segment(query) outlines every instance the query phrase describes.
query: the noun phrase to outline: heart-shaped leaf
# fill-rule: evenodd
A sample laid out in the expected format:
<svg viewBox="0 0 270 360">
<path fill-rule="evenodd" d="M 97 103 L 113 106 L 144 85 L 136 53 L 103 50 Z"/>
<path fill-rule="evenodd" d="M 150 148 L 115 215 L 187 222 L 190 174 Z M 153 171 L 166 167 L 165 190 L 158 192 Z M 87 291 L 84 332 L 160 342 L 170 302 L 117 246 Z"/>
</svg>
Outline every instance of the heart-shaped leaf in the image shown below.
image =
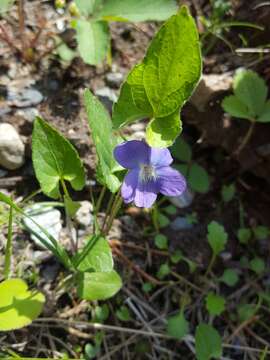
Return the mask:
<svg viewBox="0 0 270 360">
<path fill-rule="evenodd" d="M 32 137 L 32 155 L 34 168 L 36 176 L 44 193 L 49 196 L 56 199 L 60 197 L 59 182 L 65 180 L 70 182 L 72 187 L 76 190 L 81 190 L 85 184 L 85 175 L 82 163 L 77 152 L 67 139 L 66 139 L 53 127 L 39 117 L 37 117 L 34 124 L 34 129 Z"/>
<path fill-rule="evenodd" d="M 0 283 L 0 331 L 8 331 L 21 328 L 28 325 L 35 319 L 39 316 L 42 310 L 45 300 L 44 295 L 38 291 L 32 290 L 28 290 L 27 284 L 23 280 L 19 279 L 9 279 Z"/>
</svg>

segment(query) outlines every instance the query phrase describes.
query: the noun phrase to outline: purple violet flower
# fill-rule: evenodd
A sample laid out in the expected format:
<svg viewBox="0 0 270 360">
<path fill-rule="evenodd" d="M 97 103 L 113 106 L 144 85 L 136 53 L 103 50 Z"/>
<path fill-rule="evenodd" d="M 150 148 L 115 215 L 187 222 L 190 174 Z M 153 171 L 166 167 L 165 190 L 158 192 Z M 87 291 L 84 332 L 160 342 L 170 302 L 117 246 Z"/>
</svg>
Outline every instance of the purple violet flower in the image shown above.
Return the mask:
<svg viewBox="0 0 270 360">
<path fill-rule="evenodd" d="M 186 182 L 184 177 L 176 170 L 169 166 L 173 161 L 170 152 L 167 148 L 153 148 L 143 141 L 132 140 L 123 143 L 117 146 L 114 150 L 114 156 L 118 163 L 123 167 L 129 169 L 129 171 L 125 177 L 121 189 L 121 194 L 124 201 L 126 203 L 134 202 L 136 206 L 141 207 L 150 208 L 156 200 L 158 193 L 168 196 L 179 196 L 186 190 Z"/>
</svg>

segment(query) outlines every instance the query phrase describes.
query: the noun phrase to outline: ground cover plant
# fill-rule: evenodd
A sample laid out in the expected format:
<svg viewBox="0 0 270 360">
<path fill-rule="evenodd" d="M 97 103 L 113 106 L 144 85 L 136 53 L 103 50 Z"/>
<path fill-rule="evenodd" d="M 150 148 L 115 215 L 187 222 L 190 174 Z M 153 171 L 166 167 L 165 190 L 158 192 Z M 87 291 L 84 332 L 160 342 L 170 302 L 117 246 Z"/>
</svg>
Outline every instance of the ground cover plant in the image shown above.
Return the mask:
<svg viewBox="0 0 270 360">
<path fill-rule="evenodd" d="M 2 84 L 0 90 L 0 218 L 2 233 L 0 240 L 0 358 L 65 359 L 267 359 L 270 353 L 269 326 L 269 143 L 268 44 L 263 40 L 269 30 L 264 17 L 252 15 L 268 8 L 266 4 L 252 4 L 250 14 L 244 3 L 198 1 L 182 4 L 172 1 L 69 1 L 43 2 L 38 12 L 36 2 L 19 0 L 0 3 L 0 77 Z M 164 21 L 163 25 L 144 21 Z M 71 42 L 65 38 L 71 32 Z"/>
</svg>

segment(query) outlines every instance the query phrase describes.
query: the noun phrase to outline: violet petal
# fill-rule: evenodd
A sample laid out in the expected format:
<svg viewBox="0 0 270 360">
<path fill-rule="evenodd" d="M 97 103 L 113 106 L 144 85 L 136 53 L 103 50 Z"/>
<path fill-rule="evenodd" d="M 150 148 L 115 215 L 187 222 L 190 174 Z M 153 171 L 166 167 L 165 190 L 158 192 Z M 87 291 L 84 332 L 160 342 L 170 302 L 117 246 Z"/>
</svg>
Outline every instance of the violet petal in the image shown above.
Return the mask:
<svg viewBox="0 0 270 360">
<path fill-rule="evenodd" d="M 166 148 L 150 148 L 150 164 L 156 167 L 169 166 L 173 161 L 173 159 L 171 155 L 169 150 Z"/>
<path fill-rule="evenodd" d="M 135 170 L 133 169 L 132 171 L 131 169 L 125 177 L 121 188 L 121 195 L 125 203 L 129 203 L 133 201 L 134 199 L 136 188 L 138 183 L 139 171 L 140 170 Z"/>
<path fill-rule="evenodd" d="M 150 148 L 145 142 L 136 140 L 131 140 L 133 141 L 128 141 L 118 145 L 116 147 L 114 150 L 114 156 L 116 160 L 121 166 L 125 168 L 130 169 L 138 168 L 141 163 L 146 164 L 149 162 L 149 158 Z"/>
<path fill-rule="evenodd" d="M 176 170 L 171 167 L 167 166 L 156 169 L 156 171 L 158 178 L 157 183 L 158 181 L 159 191 L 160 193 L 167 196 L 178 196 L 182 194 L 185 190 L 186 188 L 186 181 L 184 177 Z"/>
<path fill-rule="evenodd" d="M 135 205 L 138 207 L 150 208 L 156 200 L 158 191 L 158 186 L 156 181 L 155 180 L 151 180 L 147 182 L 143 182 L 139 181 L 136 190 L 134 200 Z"/>
</svg>

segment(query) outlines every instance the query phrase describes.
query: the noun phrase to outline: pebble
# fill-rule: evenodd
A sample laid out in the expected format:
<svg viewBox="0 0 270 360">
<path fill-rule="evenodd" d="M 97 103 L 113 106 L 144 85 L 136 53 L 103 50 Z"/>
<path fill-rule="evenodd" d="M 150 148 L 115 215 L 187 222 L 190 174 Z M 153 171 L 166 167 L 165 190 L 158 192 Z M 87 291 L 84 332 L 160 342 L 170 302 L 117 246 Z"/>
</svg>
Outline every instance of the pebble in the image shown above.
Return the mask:
<svg viewBox="0 0 270 360">
<path fill-rule="evenodd" d="M 190 206 L 192 203 L 194 198 L 194 194 L 188 189 L 186 189 L 186 190 L 182 195 L 175 197 L 169 197 L 170 202 L 174 205 L 179 208 L 184 208 Z"/>
<path fill-rule="evenodd" d="M 19 110 L 15 113 L 20 116 L 26 120 L 32 123 L 35 119 L 38 115 L 39 117 L 39 111 L 35 108 L 31 107 L 23 110 Z"/>
<path fill-rule="evenodd" d="M 114 91 L 106 86 L 95 91 L 95 93 L 98 97 L 99 99 L 107 109 L 110 113 L 112 110 L 113 102 L 114 104 L 117 100 L 117 97 Z"/>
<path fill-rule="evenodd" d="M 191 98 L 190 97 L 190 101 L 199 111 L 203 111 L 212 98 L 218 94 L 218 93 L 223 92 L 230 90 L 233 82 L 232 72 L 226 72 L 221 74 L 207 74 L 203 75 L 203 76 Z"/>
<path fill-rule="evenodd" d="M 188 230 L 193 228 L 193 224 L 192 224 L 184 217 L 176 217 L 172 223 L 170 224 L 170 228 L 173 230 L 177 231 L 182 230 Z"/>
<path fill-rule="evenodd" d="M 11 124 L 7 123 L 2 123 L 0 126 L 0 165 L 9 170 L 19 169 L 24 163 L 25 159 L 25 147 L 22 140 L 16 130 Z"/>
<path fill-rule="evenodd" d="M 29 107 L 36 105 L 37 105 L 43 101 L 43 96 L 39 90 L 32 88 L 24 88 L 17 92 L 9 92 L 8 96 L 8 100 L 10 101 L 12 105 L 20 108 Z"/>
<path fill-rule="evenodd" d="M 121 85 L 124 79 L 124 75 L 122 73 L 118 72 L 110 72 L 106 74 L 105 78 L 107 85 L 113 88 L 119 88 Z"/>
<path fill-rule="evenodd" d="M 81 206 L 78 210 L 74 218 L 75 221 L 81 226 L 85 228 L 89 226 L 93 223 L 93 216 L 92 214 L 93 210 L 93 206 L 91 202 L 85 200 L 80 202 Z"/>
<path fill-rule="evenodd" d="M 46 229 L 49 234 L 55 238 L 55 240 L 59 241 L 60 233 L 62 229 L 61 216 L 61 212 L 55 208 L 46 206 L 46 208 L 43 203 L 37 203 L 30 207 L 26 211 L 28 215 L 30 215 L 33 220 L 45 229 Z M 26 228 L 31 234 L 31 238 L 40 249 L 47 249 L 42 243 L 37 236 L 36 236 L 31 232 L 34 232 L 40 237 L 50 242 L 50 241 L 37 225 L 32 222 L 31 219 L 23 218 L 23 223 Z"/>
</svg>

